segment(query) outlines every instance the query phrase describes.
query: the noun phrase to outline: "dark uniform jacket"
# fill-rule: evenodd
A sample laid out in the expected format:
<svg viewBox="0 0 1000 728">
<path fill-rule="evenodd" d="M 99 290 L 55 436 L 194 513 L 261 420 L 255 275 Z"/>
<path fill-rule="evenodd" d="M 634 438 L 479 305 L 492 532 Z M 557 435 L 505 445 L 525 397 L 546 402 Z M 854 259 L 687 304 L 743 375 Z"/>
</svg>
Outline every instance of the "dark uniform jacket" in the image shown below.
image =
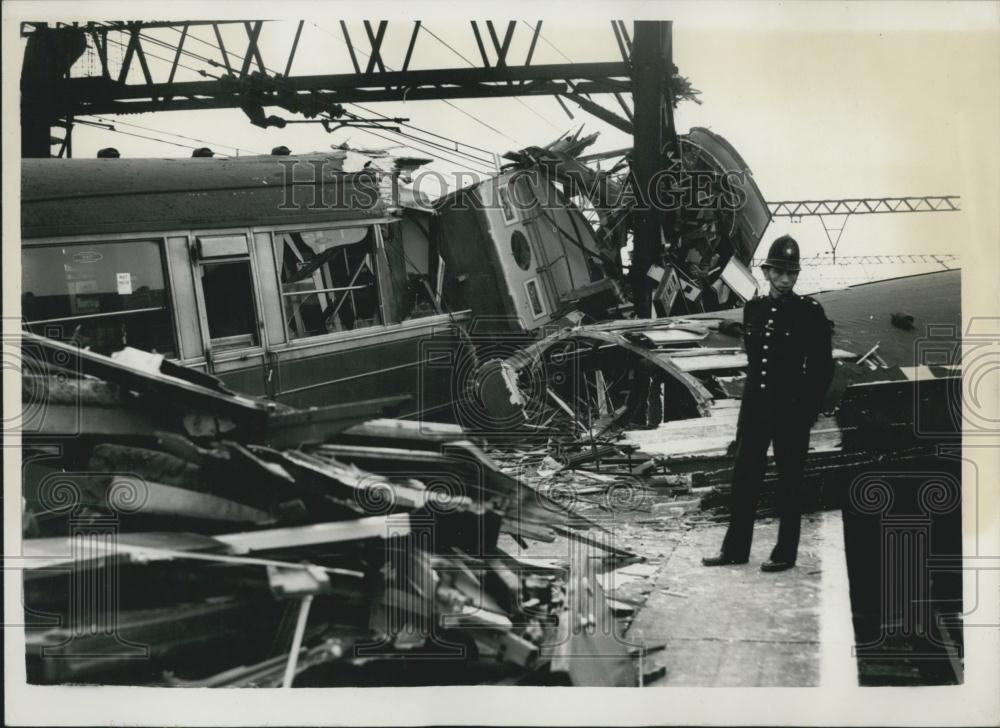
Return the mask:
<svg viewBox="0 0 1000 728">
<path fill-rule="evenodd" d="M 747 374 L 740 414 L 740 426 L 748 425 L 748 418 L 768 418 L 778 416 L 809 425 L 815 422 L 833 375 L 833 365 L 830 326 L 820 303 L 810 297 L 791 293 L 777 299 L 768 295 L 755 297 L 746 303 L 743 312 L 743 341 L 748 360 Z"/>
</svg>

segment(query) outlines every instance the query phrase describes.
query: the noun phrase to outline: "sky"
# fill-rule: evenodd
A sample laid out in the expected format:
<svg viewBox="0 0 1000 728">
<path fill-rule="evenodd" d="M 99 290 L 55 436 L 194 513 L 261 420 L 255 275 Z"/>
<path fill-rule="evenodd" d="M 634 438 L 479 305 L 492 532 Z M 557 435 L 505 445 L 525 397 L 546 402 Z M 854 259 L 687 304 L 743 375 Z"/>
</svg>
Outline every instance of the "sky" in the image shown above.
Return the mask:
<svg viewBox="0 0 1000 728">
<path fill-rule="evenodd" d="M 831 15 L 832 22 L 817 23 L 799 7 L 740 24 L 739 18 L 697 15 L 674 20 L 674 62 L 700 92 L 701 105 L 684 101 L 675 114 L 679 132 L 702 125 L 726 137 L 747 161 L 766 200 L 925 195 L 967 195 L 984 172 L 996 183 L 996 171 L 976 167 L 1000 126 L 1000 52 L 996 30 L 974 30 L 974 24 L 939 22 L 956 15 L 954 6 L 940 5 L 927 23 L 903 22 L 889 10 Z M 329 135 L 317 124 L 291 124 L 283 129 L 253 127 L 240 109 L 146 114 L 105 118 L 117 131 L 78 125 L 73 135 L 74 157 L 90 157 L 101 147 L 114 146 L 125 156 L 189 156 L 191 147 L 206 145 L 223 154 L 265 153 L 279 144 L 297 153 L 326 150 L 345 141 L 354 146 L 389 147 L 407 142 L 387 133 L 343 128 Z M 450 176 L 460 170 L 487 169 L 491 155 L 533 144 L 544 145 L 570 130 L 601 134 L 589 153 L 629 146 L 632 138 L 569 103 L 571 119 L 552 96 L 513 99 L 389 102 L 367 105 L 374 114 L 405 117 L 445 146 L 456 140 L 485 161 L 436 161 L 425 168 Z M 852 216 L 840 240 L 838 256 L 956 253 L 972 231 L 968 214 L 950 213 Z M 608 17 L 583 13 L 545 19 L 533 64 L 621 60 Z M 469 66 L 480 58 L 469 23 L 428 11 L 409 67 L 413 69 Z M 306 19 L 292 74 L 349 73 L 352 67 L 336 13 Z M 824 267 L 821 278 L 841 284 L 939 269 L 942 264 L 869 264 Z M 799 240 L 804 256 L 830 255 L 830 248 L 819 218 L 773 222 L 763 242 L 788 232 Z M 184 48 L 203 58 L 183 56 L 177 80 L 194 80 L 197 68 L 218 74 L 204 59 L 222 60 L 210 28 L 194 29 Z M 263 58 L 269 70 L 282 72 L 295 30 L 295 20 L 268 22 L 261 36 Z M 413 24 L 401 19 L 390 22 L 382 55 L 389 68 L 400 68 Z M 537 16 L 519 20 L 507 62 L 523 62 Z M 227 27 L 223 35 L 229 54 L 242 56 L 247 34 L 239 25 Z M 360 17 L 346 21 L 363 66 L 368 48 Z M 147 43 L 155 76 L 162 78 L 173 52 Z M 79 74 L 98 67 L 95 54 L 90 50 L 73 70 Z M 175 30 L 150 32 L 154 38 L 176 44 Z M 125 49 L 112 43 L 111 66 L 116 68 Z M 425 156 L 428 146 L 421 149 L 391 148 L 393 152 Z M 125 132 L 171 140 L 172 144 L 129 136 Z M 608 108 L 618 109 L 612 96 L 598 99 Z M 300 118 L 278 109 L 267 110 L 290 119 Z M 141 80 L 136 63 L 130 82 Z M 829 226 L 839 227 L 844 219 L 830 219 Z"/>
</svg>

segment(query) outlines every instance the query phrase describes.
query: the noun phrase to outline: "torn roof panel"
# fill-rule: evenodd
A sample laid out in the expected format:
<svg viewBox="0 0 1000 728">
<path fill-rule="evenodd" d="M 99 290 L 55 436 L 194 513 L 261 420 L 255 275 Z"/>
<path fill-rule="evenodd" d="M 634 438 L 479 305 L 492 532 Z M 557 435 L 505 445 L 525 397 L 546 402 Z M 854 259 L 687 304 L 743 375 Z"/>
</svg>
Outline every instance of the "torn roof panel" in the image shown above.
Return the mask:
<svg viewBox="0 0 1000 728">
<path fill-rule="evenodd" d="M 961 270 L 943 270 L 933 272 L 861 284 L 838 290 L 815 293 L 809 295 L 821 303 L 828 319 L 834 321 L 833 342 L 835 347 L 862 354 L 878 344 L 878 353 L 890 366 L 915 366 L 928 363 L 922 360 L 922 343 L 930 341 L 929 334 L 951 332 L 941 340 L 955 344 L 961 340 Z M 742 322 L 742 308 L 695 315 L 685 317 L 701 321 L 716 319 Z M 708 346 L 731 346 L 740 339 L 713 331 L 703 343 Z M 912 330 L 901 329 L 891 323 L 892 314 L 900 312 L 914 318 Z"/>
</svg>

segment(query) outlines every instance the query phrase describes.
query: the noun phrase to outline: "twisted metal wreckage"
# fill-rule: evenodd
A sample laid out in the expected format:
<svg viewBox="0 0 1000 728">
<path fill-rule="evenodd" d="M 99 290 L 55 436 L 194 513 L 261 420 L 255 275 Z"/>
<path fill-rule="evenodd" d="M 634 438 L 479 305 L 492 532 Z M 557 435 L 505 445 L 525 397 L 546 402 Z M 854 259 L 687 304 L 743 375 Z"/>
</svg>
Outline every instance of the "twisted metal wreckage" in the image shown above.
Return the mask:
<svg viewBox="0 0 1000 728">
<path fill-rule="evenodd" d="M 653 646 L 628 645 L 629 614 L 604 572 L 627 574 L 639 557 L 615 543 L 604 523 L 582 514 L 577 496 L 601 492 L 625 489 L 697 495 L 707 510 L 724 505 L 728 462 L 746 361 L 740 347 L 739 307 L 756 289 L 748 268 L 770 216 L 743 160 L 720 136 L 695 128 L 681 142 L 674 170 L 706 171 L 706 200 L 663 216 L 675 243 L 650 270 L 659 320 L 632 320 L 620 261 L 632 209 L 641 202 L 619 164 L 598 173 L 579 155 L 595 138 L 576 135 L 507 155 L 513 163 L 496 177 L 428 204 L 398 180 L 422 160 L 397 163 L 377 209 L 334 214 L 359 233 L 331 246 L 358 246 L 351 280 L 318 279 L 328 259 L 296 261 L 293 277 L 269 257 L 290 244 L 266 226 L 244 239 L 176 232 L 178 215 L 191 217 L 191 230 L 207 227 L 214 196 L 275 194 L 262 160 L 230 160 L 205 189 L 182 190 L 183 167 L 155 193 L 172 196 L 166 221 L 151 213 L 141 223 L 159 231 L 172 261 L 160 289 L 164 310 L 189 311 L 167 356 L 117 346 L 101 354 L 42 336 L 53 304 L 37 296 L 23 341 L 25 572 L 29 679 L 38 682 L 93 682 L 202 686 L 541 682 L 583 685 L 634 685 L 643 681 L 642 658 Z M 955 428 L 946 404 L 961 381 L 955 355 L 941 366 L 923 367 L 913 322 L 959 323 L 958 271 L 816 295 L 832 320 L 838 374 L 812 439 L 809 473 L 815 506 L 836 504 L 846 475 L 876 458 L 896 464 L 924 459 L 941 439 L 913 437 L 916 408 L 946 438 Z M 197 284 L 210 268 L 234 260 L 252 270 L 260 316 L 238 335 L 217 336 Z M 433 401 L 459 425 L 428 422 L 419 380 L 388 347 L 415 344 L 441 323 L 460 333 L 461 367 L 454 358 Z M 54 229 L 36 185 L 27 196 L 26 249 L 71 250 L 82 230 Z M 288 311 L 286 298 L 329 295 L 336 314 L 341 289 L 382 299 L 350 320 L 330 315 L 316 331 L 304 304 Z M 151 316 L 147 290 L 142 309 L 116 311 L 116 324 L 93 337 L 125 345 L 127 316 Z M 566 542 L 566 559 L 539 559 L 522 552 L 535 541 Z M 71 319 L 92 327 L 102 314 L 82 306 L 95 291 L 79 287 Z M 300 224 L 315 213 L 300 211 L 264 226 Z M 66 271 L 99 261 L 100 255 L 76 253 Z M 569 200 L 587 198 L 596 226 Z M 526 476 L 519 462 L 530 455 L 542 466 Z M 330 358 L 310 375 L 304 367 L 326 351 Z M 124 294 L 120 277 L 116 300 L 132 297 L 133 273 Z M 717 204 L 738 189 L 741 205 Z M 582 485 L 552 476 L 580 472 Z M 435 660 L 433 674 L 420 670 L 421 658 Z M 871 314 L 888 299 L 897 311 Z M 249 359 L 232 348 L 253 344 Z M 384 418 L 403 412 L 419 421 Z"/>
</svg>

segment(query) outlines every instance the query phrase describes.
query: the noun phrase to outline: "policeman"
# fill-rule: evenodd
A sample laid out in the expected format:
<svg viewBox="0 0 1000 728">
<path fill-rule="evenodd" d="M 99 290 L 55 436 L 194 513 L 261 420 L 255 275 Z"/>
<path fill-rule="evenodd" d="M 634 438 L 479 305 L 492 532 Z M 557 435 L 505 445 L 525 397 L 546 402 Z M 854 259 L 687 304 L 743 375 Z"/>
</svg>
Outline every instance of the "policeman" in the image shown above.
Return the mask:
<svg viewBox="0 0 1000 728">
<path fill-rule="evenodd" d="M 777 543 L 761 567 L 762 571 L 781 571 L 795 566 L 800 532 L 799 488 L 812 425 L 816 420 L 833 373 L 830 327 L 821 304 L 809 297 L 792 293 L 800 270 L 799 245 L 787 234 L 774 241 L 762 268 L 770 286 L 768 295 L 756 297 L 746 303 L 743 312 L 743 341 L 748 360 L 747 376 L 738 421 L 731 498 L 730 521 L 720 553 L 702 560 L 705 566 L 748 563 L 757 503 L 766 468 L 768 447 L 772 444 L 778 473 L 776 504 L 780 522 Z"/>
</svg>

